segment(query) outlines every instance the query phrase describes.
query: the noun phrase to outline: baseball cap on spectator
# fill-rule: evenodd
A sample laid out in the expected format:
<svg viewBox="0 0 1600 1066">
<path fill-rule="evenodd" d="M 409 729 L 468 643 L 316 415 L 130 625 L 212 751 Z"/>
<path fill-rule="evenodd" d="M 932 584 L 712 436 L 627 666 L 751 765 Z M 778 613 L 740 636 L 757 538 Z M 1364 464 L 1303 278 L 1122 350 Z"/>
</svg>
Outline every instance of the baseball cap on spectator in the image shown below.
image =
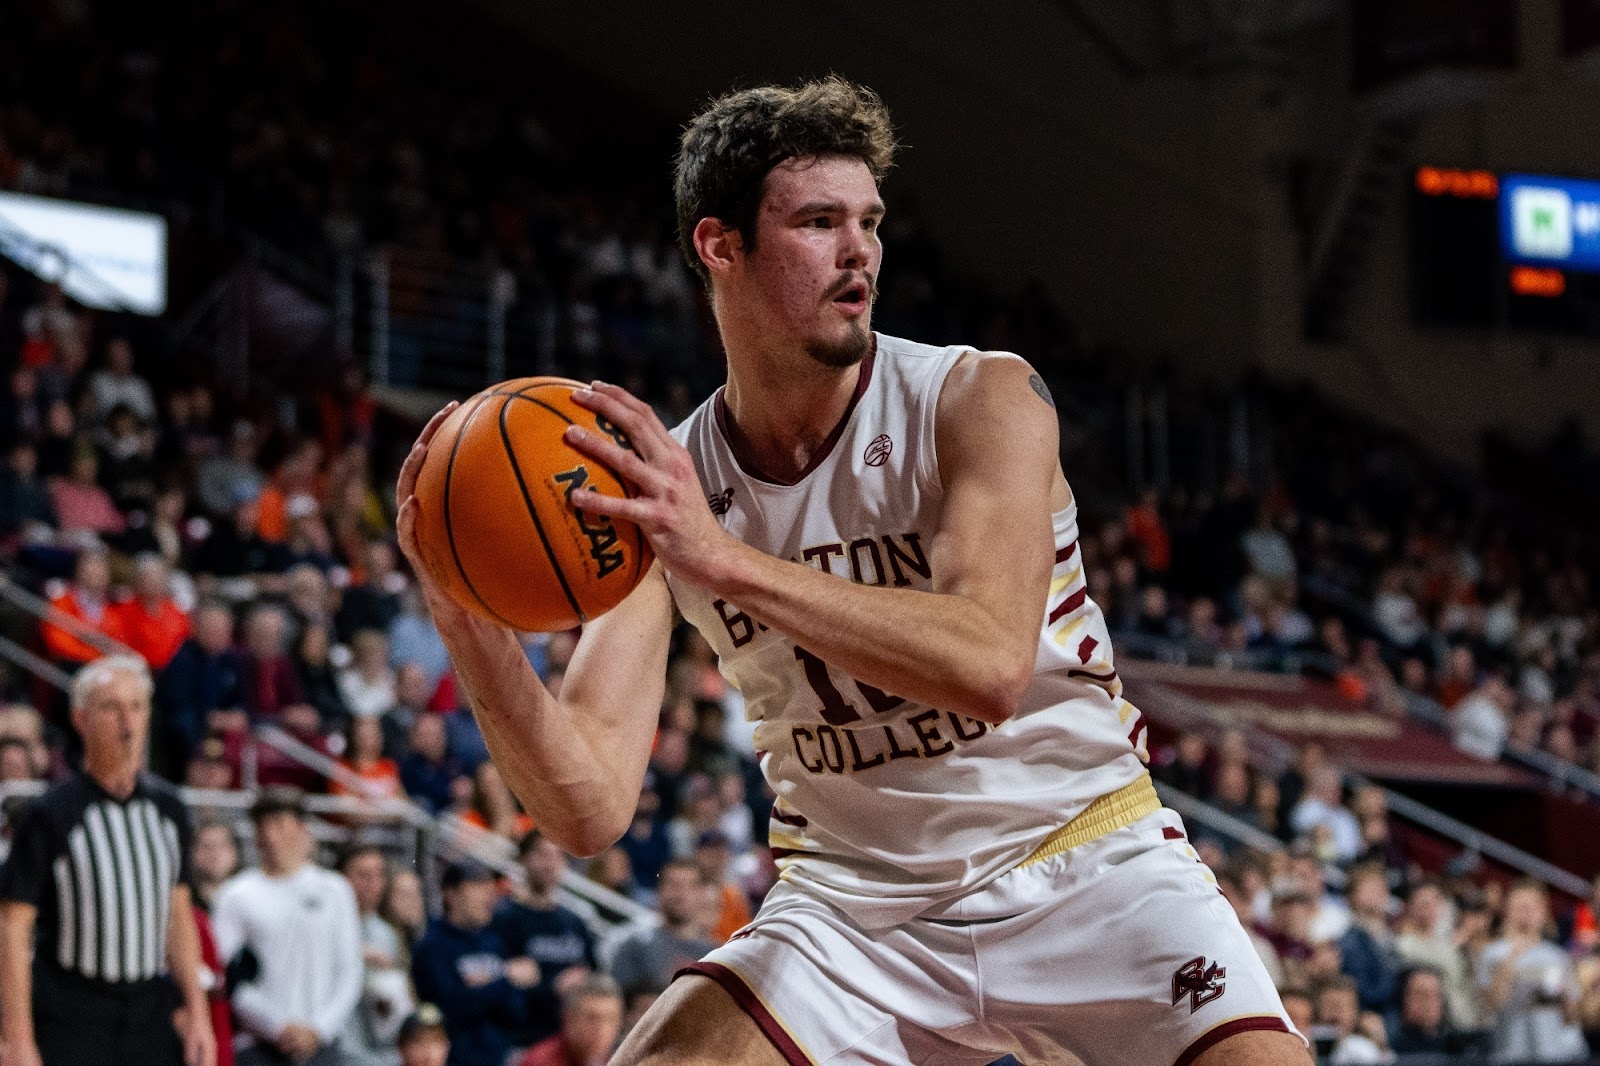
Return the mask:
<svg viewBox="0 0 1600 1066">
<path fill-rule="evenodd" d="M 397 1036 L 397 1045 L 402 1047 L 408 1044 L 426 1031 L 434 1030 L 443 1036 L 447 1036 L 445 1019 L 440 1008 L 431 1003 L 421 1003 L 402 1023 Z"/>
<path fill-rule="evenodd" d="M 289 813 L 304 821 L 307 816 L 305 793 L 301 789 L 286 785 L 273 785 L 262 789 L 250 810 L 251 822 L 259 822 L 264 818 L 274 814 Z"/>
<path fill-rule="evenodd" d="M 462 860 L 450 864 L 446 869 L 441 880 L 441 887 L 447 889 L 454 888 L 465 883 L 491 882 L 497 880 L 497 875 L 490 867 L 474 860 Z"/>
</svg>

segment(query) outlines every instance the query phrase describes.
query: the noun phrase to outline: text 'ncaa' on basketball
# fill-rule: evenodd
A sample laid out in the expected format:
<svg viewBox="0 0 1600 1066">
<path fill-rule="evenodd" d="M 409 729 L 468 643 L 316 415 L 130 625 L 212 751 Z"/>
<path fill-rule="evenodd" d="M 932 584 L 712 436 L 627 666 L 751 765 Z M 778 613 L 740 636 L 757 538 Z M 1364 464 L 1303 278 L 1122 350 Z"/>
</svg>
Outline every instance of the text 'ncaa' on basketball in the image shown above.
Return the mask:
<svg viewBox="0 0 1600 1066">
<path fill-rule="evenodd" d="M 573 507 L 638 523 L 658 557 L 649 575 L 620 606 L 586 626 L 557 700 L 539 683 L 514 634 L 456 606 L 415 569 L 498 768 L 545 834 L 574 855 L 594 855 L 620 838 L 632 821 L 663 694 L 674 603 L 704 633 L 747 698 L 765 773 L 778 796 L 771 837 L 783 874 L 751 924 L 672 984 L 618 1051 L 617 1063 L 987 1062 L 1008 1051 L 1031 1063 L 1082 1060 L 1092 1066 L 1299 1066 L 1311 1062 L 1242 930 L 1143 770 L 1143 718 L 1121 695 L 1102 618 L 1084 588 L 1074 503 L 1059 466 L 1056 413 L 1039 377 L 1017 356 L 921 345 L 870 332 L 884 209 L 877 190 L 895 149 L 886 111 L 873 93 L 833 77 L 792 89 L 761 87 L 718 98 L 686 128 L 677 162 L 676 193 L 684 254 L 706 282 L 728 360 L 727 385 L 671 433 L 638 398 L 598 381 L 575 399 L 628 433 L 637 454 L 574 427 L 567 442 L 636 483 L 631 500 L 573 491 Z M 413 482 L 442 411 L 421 434 L 398 479 L 400 545 L 419 564 Z M 879 544 L 901 545 L 907 561 L 891 573 Z"/>
</svg>

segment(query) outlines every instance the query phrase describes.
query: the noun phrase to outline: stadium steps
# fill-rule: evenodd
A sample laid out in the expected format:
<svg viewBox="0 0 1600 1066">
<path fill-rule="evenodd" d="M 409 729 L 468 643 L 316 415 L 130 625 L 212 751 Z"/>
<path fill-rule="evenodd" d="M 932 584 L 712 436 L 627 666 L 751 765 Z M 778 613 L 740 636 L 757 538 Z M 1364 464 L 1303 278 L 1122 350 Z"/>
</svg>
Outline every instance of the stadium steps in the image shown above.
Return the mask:
<svg viewBox="0 0 1600 1066">
<path fill-rule="evenodd" d="M 1419 121 L 1411 116 L 1387 116 L 1374 119 L 1366 134 L 1349 153 L 1331 203 L 1313 239 L 1304 304 L 1304 329 L 1309 340 L 1334 341 L 1341 340 L 1343 318 L 1353 289 L 1366 262 L 1371 240 L 1395 191 L 1402 184 Z"/>
</svg>

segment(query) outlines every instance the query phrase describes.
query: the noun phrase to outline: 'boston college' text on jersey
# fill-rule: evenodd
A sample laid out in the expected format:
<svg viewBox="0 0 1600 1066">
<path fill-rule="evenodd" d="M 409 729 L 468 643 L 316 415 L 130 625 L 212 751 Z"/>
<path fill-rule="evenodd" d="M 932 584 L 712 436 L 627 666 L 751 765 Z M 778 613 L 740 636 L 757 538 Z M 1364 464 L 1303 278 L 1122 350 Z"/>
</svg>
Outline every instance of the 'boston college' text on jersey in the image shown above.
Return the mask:
<svg viewBox="0 0 1600 1066">
<path fill-rule="evenodd" d="M 1143 718 L 1121 695 L 1104 621 L 1086 592 L 1074 502 L 1053 516 L 1056 557 L 1031 680 L 1012 719 L 998 726 L 903 699 L 851 678 L 778 632 L 758 625 L 735 605 L 667 575 L 677 606 L 719 653 L 721 669 L 746 700 L 765 776 L 777 793 L 769 837 L 785 879 L 823 896 L 868 928 L 899 923 L 946 899 L 978 889 L 1028 856 L 1052 833 L 1102 795 L 1130 784 L 1144 774 Z M 730 534 L 761 551 L 864 584 L 932 591 L 935 580 L 927 549 L 939 527 L 943 496 L 935 449 L 935 409 L 945 377 L 967 347 L 937 348 L 880 335 L 863 364 L 852 408 L 797 482 L 782 485 L 740 465 L 729 445 L 720 390 L 672 432 L 691 454 L 714 511 Z"/>
</svg>

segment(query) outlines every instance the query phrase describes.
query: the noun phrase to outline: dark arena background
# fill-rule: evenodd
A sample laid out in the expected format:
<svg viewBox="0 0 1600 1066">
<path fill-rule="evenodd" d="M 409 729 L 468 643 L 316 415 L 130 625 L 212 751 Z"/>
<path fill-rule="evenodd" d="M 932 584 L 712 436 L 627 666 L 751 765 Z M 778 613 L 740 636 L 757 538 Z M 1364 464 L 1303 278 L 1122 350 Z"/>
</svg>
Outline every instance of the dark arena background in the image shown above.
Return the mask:
<svg viewBox="0 0 1600 1066">
<path fill-rule="evenodd" d="M 1600 323 L 1600 5 L 1593 0 L 894 0 L 873 4 L 611 3 L 9 0 L 0 6 L 0 698 L 0 808 L 7 846 L 28 802 L 83 759 L 66 695 L 78 670 L 107 654 L 142 655 L 156 678 L 148 768 L 180 786 L 197 828 L 187 877 L 201 910 L 258 857 L 249 809 L 269 785 L 303 788 L 319 863 L 359 878 L 362 855 L 382 857 L 356 891 L 366 952 L 359 1001 L 309 1061 L 393 1066 L 421 1031 L 446 1034 L 459 1066 L 497 1066 L 563 1032 L 562 992 L 621 1002 L 583 1037 L 601 1063 L 673 973 L 747 922 L 778 874 L 766 837 L 773 795 L 758 770 L 741 701 L 699 634 L 679 626 L 650 769 L 628 835 L 592 860 L 518 847 L 533 825 L 497 773 L 395 540 L 394 476 L 419 429 L 437 407 L 507 378 L 544 373 L 620 383 L 676 425 L 725 379 L 707 294 L 676 248 L 670 166 L 684 121 L 721 91 L 838 73 L 881 94 L 904 148 L 884 185 L 883 264 L 873 328 L 925 342 L 1018 352 L 1043 374 L 1058 404 L 1063 468 L 1082 510 L 1082 562 L 1118 652 L 1117 670 L 1146 719 L 1152 775 L 1255 941 L 1321 1063 L 1600 1062 Z M 414 1014 L 439 984 L 416 945 L 453 889 L 488 867 L 502 896 L 552 892 L 563 920 L 528 943 L 478 942 L 483 979 Z M 1509 903 L 1530 883 L 1548 903 L 1538 974 L 1509 993 L 1496 983 Z M 213 953 L 205 969 L 222 1055 L 251 1044 L 250 968 Z M 578 633 L 526 635 L 526 654 L 554 692 L 572 659 Z M 26 939 L 2 943 L 9 991 L 27 978 Z M 27 1060 L 13 1010 L 4 1014 L 0 1063 Z M 1492 1056 L 1517 1026 L 1533 1058 Z M 482 988 L 516 1001 L 502 1017 L 474 1000 Z"/>
</svg>

